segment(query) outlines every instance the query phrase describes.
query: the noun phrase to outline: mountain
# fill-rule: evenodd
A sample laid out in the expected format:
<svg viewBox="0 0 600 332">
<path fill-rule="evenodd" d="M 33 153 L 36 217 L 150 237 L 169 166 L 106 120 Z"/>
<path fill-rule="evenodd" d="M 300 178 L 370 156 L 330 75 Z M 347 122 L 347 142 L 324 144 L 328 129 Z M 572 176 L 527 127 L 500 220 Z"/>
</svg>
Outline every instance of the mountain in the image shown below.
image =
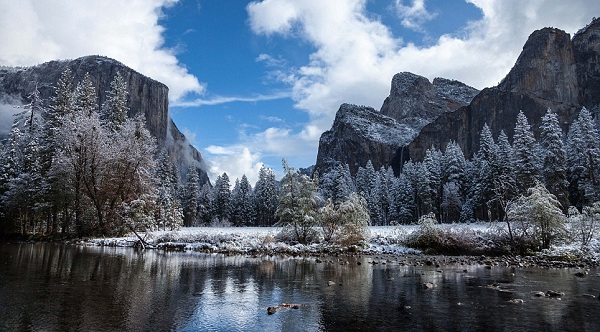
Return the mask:
<svg viewBox="0 0 600 332">
<path fill-rule="evenodd" d="M 379 112 L 370 107 L 345 104 L 340 106 L 331 129 L 322 134 L 319 145 L 316 168 L 320 173 L 324 173 L 335 164 L 339 162 L 348 164 L 352 173 L 371 160 L 375 168 L 391 165 L 397 156 L 403 155 L 403 147 L 409 144 L 418 134 L 419 130 L 442 114 L 468 104 L 479 91 L 460 82 L 437 77 L 431 83 L 427 78 L 407 72 L 395 74 L 392 80 L 390 94 L 385 100 Z"/>
<path fill-rule="evenodd" d="M 459 82 L 437 78 L 431 84 L 426 78 L 410 73 L 399 73 L 394 76 L 390 93 L 379 112 L 367 107 L 343 105 L 339 109 L 331 129 L 322 134 L 315 168 L 323 173 L 336 163 L 348 163 L 352 172 L 371 159 L 375 168 L 391 165 L 398 172 L 407 159 L 422 160 L 427 149 L 434 147 L 443 150 L 451 139 L 458 143 L 467 157 L 471 157 L 478 149 L 481 130 L 486 122 L 496 138 L 502 129 L 512 138 L 518 112 L 522 110 L 527 117 L 536 135 L 543 116 L 549 107 L 557 113 L 565 132 L 583 106 L 595 113 L 600 112 L 600 18 L 594 20 L 587 26 L 576 33 L 573 38 L 567 33 L 557 28 L 546 28 L 535 31 L 531 34 L 515 64 L 505 78 L 496 86 L 479 91 Z"/>
<path fill-rule="evenodd" d="M 512 138 L 518 112 L 522 109 L 537 136 L 542 117 L 549 107 L 558 114 L 562 126 L 565 131 L 583 107 L 598 111 L 600 103 L 600 19 L 596 19 L 578 32 L 572 39 L 568 33 L 554 28 L 545 28 L 532 33 L 525 44 L 521 53 L 512 69 L 499 85 L 484 90 L 477 95 L 469 105 L 441 115 L 434 121 L 423 127 L 419 134 L 403 152 L 403 159 L 411 158 L 417 160 L 422 159 L 426 150 L 432 146 L 443 149 L 449 140 L 457 141 L 468 158 L 479 149 L 480 132 L 483 126 L 487 122 L 495 138 L 502 129 Z M 401 166 L 396 162 L 395 167 Z"/>
<path fill-rule="evenodd" d="M 86 73 L 89 73 L 98 94 L 98 105 L 102 104 L 106 97 L 106 93 L 110 88 L 110 84 L 118 71 L 128 84 L 129 90 L 128 104 L 130 117 L 140 114 L 145 114 L 147 128 L 157 140 L 159 149 L 165 148 L 169 153 L 171 160 L 179 167 L 182 178 L 192 164 L 199 169 L 201 183 L 205 183 L 209 181 L 206 171 L 205 163 L 201 155 L 188 141 L 175 125 L 169 116 L 168 107 L 168 86 L 143 75 L 115 60 L 100 56 L 86 56 L 74 60 L 64 61 L 52 61 L 32 67 L 20 68 L 0 67 L 0 105 L 16 107 L 29 103 L 29 95 L 37 88 L 42 99 L 49 103 L 50 98 L 54 96 L 54 88 L 62 73 L 69 67 L 73 74 L 73 86 L 82 81 Z M 0 133 L 1 137 L 7 133 Z"/>
</svg>

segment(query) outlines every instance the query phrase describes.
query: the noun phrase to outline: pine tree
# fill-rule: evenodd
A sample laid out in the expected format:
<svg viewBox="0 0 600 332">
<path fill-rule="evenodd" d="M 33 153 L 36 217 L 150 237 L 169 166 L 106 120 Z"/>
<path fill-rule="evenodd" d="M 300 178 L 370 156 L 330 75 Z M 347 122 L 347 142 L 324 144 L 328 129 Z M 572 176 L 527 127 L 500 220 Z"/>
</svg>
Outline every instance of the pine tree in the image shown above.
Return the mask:
<svg viewBox="0 0 600 332">
<path fill-rule="evenodd" d="M 83 115 L 90 116 L 98 111 L 98 101 L 97 92 L 89 74 L 90 73 L 86 73 L 83 80 L 77 86 L 75 91 L 74 100 L 74 111 L 79 114 L 77 116 Z"/>
<path fill-rule="evenodd" d="M 212 189 L 209 183 L 205 183 L 200 189 L 198 211 L 198 219 L 202 224 L 206 225 L 210 224 L 213 214 L 213 199 L 214 201 Z"/>
<path fill-rule="evenodd" d="M 566 158 L 570 185 L 570 198 L 571 203 L 581 209 L 585 205 L 590 205 L 594 202 L 600 200 L 600 143 L 598 136 L 592 117 L 587 109 L 583 107 L 578 117 L 572 124 L 568 133 L 566 150 L 567 154 Z"/>
<path fill-rule="evenodd" d="M 411 159 L 403 165 L 402 173 L 406 178 L 408 185 L 403 187 L 412 189 L 412 195 L 409 195 L 407 191 L 404 191 L 404 195 L 407 195 L 406 200 L 412 202 L 414 211 L 413 216 L 417 219 L 421 216 L 422 212 L 421 210 L 418 192 L 418 188 L 420 184 L 420 174 L 421 168 L 420 163 L 415 163 Z"/>
<path fill-rule="evenodd" d="M 243 175 L 241 180 L 237 180 L 231 194 L 232 198 L 233 214 L 232 220 L 235 226 L 250 226 L 254 225 L 254 212 L 253 193 L 252 188 L 245 174 Z"/>
<path fill-rule="evenodd" d="M 540 171 L 540 162 L 538 156 L 539 148 L 531 130 L 526 117 L 521 110 L 517 116 L 517 119 L 513 140 L 513 146 L 515 158 L 515 175 L 517 183 L 518 193 L 522 194 L 526 193 L 529 188 L 535 186 L 536 182 L 541 180 Z"/>
<path fill-rule="evenodd" d="M 562 207 L 565 213 L 569 207 L 568 196 L 568 184 L 566 166 L 566 158 L 563 140 L 563 133 L 560 127 L 557 115 L 549 108 L 547 112 L 543 117 L 541 127 L 540 144 L 542 148 L 543 156 L 543 176 L 545 185 L 549 192 L 556 196 Z"/>
<path fill-rule="evenodd" d="M 498 147 L 494 141 L 491 131 L 488 125 L 485 123 L 480 136 L 480 147 L 478 151 L 474 156 L 471 164 L 470 179 L 472 179 L 468 186 L 469 189 L 461 212 L 461 220 L 466 221 L 474 219 L 487 219 L 492 216 L 488 208 L 488 204 L 494 197 L 494 178 L 498 171 L 496 166 L 498 165 Z"/>
<path fill-rule="evenodd" d="M 406 174 L 403 172 L 393 184 L 392 189 L 392 195 L 394 198 L 391 209 L 392 211 L 392 220 L 396 220 L 398 223 L 405 224 L 410 224 L 415 220 L 414 216 L 415 204 L 414 189 Z"/>
<path fill-rule="evenodd" d="M 128 95 L 128 86 L 126 82 L 118 71 L 110 85 L 110 90 L 106 92 L 106 99 L 102 107 L 101 119 L 103 120 L 103 124 L 113 131 L 119 130 L 127 118 L 128 109 L 127 105 Z"/>
<path fill-rule="evenodd" d="M 332 174 L 333 180 L 333 185 L 331 198 L 336 206 L 347 200 L 352 190 L 351 191 L 352 184 L 349 180 L 348 174 L 346 174 L 346 168 L 339 163 L 333 170 Z"/>
<path fill-rule="evenodd" d="M 231 219 L 232 210 L 231 199 L 231 193 L 229 179 L 228 175 L 224 172 L 222 175 L 218 176 L 215 182 L 214 191 L 214 196 L 213 207 L 214 217 L 220 222 L 229 222 Z"/>
<path fill-rule="evenodd" d="M 172 230 L 176 229 L 183 225 L 184 214 L 181 202 L 177 196 L 178 190 L 178 177 L 175 166 L 171 163 L 167 152 L 163 150 L 159 157 L 159 161 L 156 173 L 156 178 L 159 181 L 157 191 L 157 199 L 156 203 L 157 207 L 155 218 L 157 222 L 157 227 L 162 227 L 163 230 L 169 229 Z"/>
<path fill-rule="evenodd" d="M 257 224 L 260 226 L 272 226 L 275 222 L 275 213 L 279 200 L 274 170 L 263 165 L 262 164 L 259 174 L 259 179 L 255 186 L 255 209 Z"/>
<path fill-rule="evenodd" d="M 195 226 L 197 219 L 198 208 L 199 202 L 199 177 L 197 168 L 193 165 L 188 168 L 186 181 L 184 189 L 182 206 L 183 204 L 184 226 L 188 227 Z"/>
<path fill-rule="evenodd" d="M 285 227 L 289 230 L 295 241 L 302 243 L 310 243 L 315 232 L 314 228 L 319 222 L 317 212 L 319 202 L 319 198 L 317 192 L 317 184 L 315 180 L 299 173 L 293 168 L 288 166 L 284 159 L 283 166 L 285 174 L 281 181 L 282 188 L 278 207 L 276 213 L 279 219 L 279 224 Z"/>
</svg>

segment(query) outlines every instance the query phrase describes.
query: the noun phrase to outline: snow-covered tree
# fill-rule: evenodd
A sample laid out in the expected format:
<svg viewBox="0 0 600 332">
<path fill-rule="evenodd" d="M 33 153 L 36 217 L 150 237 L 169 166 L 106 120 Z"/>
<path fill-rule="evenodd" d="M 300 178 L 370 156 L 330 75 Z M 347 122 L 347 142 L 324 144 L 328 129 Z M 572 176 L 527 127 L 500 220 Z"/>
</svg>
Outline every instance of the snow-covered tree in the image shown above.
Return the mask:
<svg viewBox="0 0 600 332">
<path fill-rule="evenodd" d="M 392 220 L 402 224 L 409 224 L 414 221 L 415 199 L 415 191 L 410 181 L 404 171 L 392 185 L 392 190 L 393 202 L 391 208 Z"/>
<path fill-rule="evenodd" d="M 206 183 L 201 187 L 199 195 L 198 214 L 197 218 L 201 224 L 207 225 L 211 222 L 213 214 L 213 200 L 214 200 L 212 188 L 209 183 Z"/>
<path fill-rule="evenodd" d="M 600 143 L 593 119 L 587 109 L 583 107 L 578 117 L 572 124 L 567 135 L 566 154 L 566 159 L 568 174 L 570 185 L 570 198 L 571 204 L 581 208 L 585 205 L 590 205 L 594 202 L 600 200 Z"/>
<path fill-rule="evenodd" d="M 79 116 L 81 115 L 92 116 L 92 113 L 98 113 L 98 98 L 96 89 L 89 73 L 86 73 L 83 80 L 77 84 L 74 95 L 74 112 Z"/>
<path fill-rule="evenodd" d="M 287 165 L 287 161 L 283 160 L 284 176 L 281 181 L 281 189 L 279 205 L 276 211 L 276 215 L 279 219 L 279 224 L 289 230 L 294 240 L 303 243 L 307 243 L 311 241 L 316 231 L 313 227 L 318 226 L 319 220 L 317 210 L 319 206 L 320 199 L 317 193 L 317 184 L 315 180 L 301 174 L 293 168 Z"/>
<path fill-rule="evenodd" d="M 534 137 L 527 119 L 523 112 L 521 110 L 517 116 L 517 121 L 515 127 L 513 139 L 513 145 L 515 160 L 515 175 L 517 182 L 518 193 L 522 194 L 535 185 L 537 181 L 541 180 L 540 170 L 539 147 Z"/>
<path fill-rule="evenodd" d="M 581 246 L 584 247 L 588 245 L 595 236 L 600 226 L 600 202 L 596 202 L 590 206 L 585 206 L 580 213 L 576 207 L 571 206 L 568 211 L 568 217 L 571 233 L 574 238 L 581 242 Z"/>
<path fill-rule="evenodd" d="M 229 179 L 228 174 L 224 173 L 217 177 L 213 190 L 214 191 L 213 196 L 214 197 L 213 204 L 213 217 L 219 222 L 230 222 L 232 213 L 231 192 Z"/>
<path fill-rule="evenodd" d="M 195 165 L 193 165 L 188 168 L 186 180 L 183 193 L 183 200 L 182 200 L 184 219 L 184 226 L 189 227 L 196 225 L 198 211 L 199 199 L 200 186 L 199 181 L 199 177 L 197 169 Z"/>
<path fill-rule="evenodd" d="M 536 250 L 549 248 L 553 241 L 558 237 L 564 235 L 565 229 L 566 216 L 562 213 L 562 209 L 556 197 L 549 192 L 540 181 L 529 189 L 527 194 L 519 197 L 508 205 L 507 212 L 508 229 L 513 243 L 523 249 L 523 244 L 531 240 Z"/>
<path fill-rule="evenodd" d="M 275 213 L 279 200 L 277 187 L 274 170 L 263 165 L 259 171 L 259 178 L 255 186 L 254 193 L 255 191 L 255 209 L 257 225 L 262 226 L 272 226 L 275 222 Z"/>
<path fill-rule="evenodd" d="M 543 165 L 542 170 L 545 185 L 548 190 L 557 197 L 557 198 L 565 210 L 569 204 L 568 197 L 568 185 L 566 165 L 566 155 L 564 145 L 564 140 L 563 133 L 560 127 L 557 115 L 549 108 L 547 112 L 543 117 L 541 126 L 540 143 L 542 150 Z"/>
<path fill-rule="evenodd" d="M 118 71 L 110 85 L 110 90 L 106 92 L 106 99 L 102 107 L 101 118 L 105 126 L 114 131 L 118 130 L 126 122 L 128 110 L 127 104 L 128 96 L 128 84 Z"/>
<path fill-rule="evenodd" d="M 250 226 L 254 225 L 254 204 L 253 200 L 254 198 L 252 188 L 245 174 L 244 174 L 240 180 L 236 180 L 234 188 L 232 191 L 232 198 L 233 214 L 232 221 L 235 226 Z"/>
</svg>

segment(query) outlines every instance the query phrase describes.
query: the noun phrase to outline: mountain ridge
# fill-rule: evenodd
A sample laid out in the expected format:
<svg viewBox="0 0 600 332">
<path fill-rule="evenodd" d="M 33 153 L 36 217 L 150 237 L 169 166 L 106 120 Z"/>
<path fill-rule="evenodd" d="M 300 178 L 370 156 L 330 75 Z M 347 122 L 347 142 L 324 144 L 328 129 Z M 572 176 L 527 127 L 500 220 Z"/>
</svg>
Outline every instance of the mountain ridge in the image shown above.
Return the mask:
<svg viewBox="0 0 600 332">
<path fill-rule="evenodd" d="M 117 60 L 102 56 L 90 55 L 71 60 L 55 60 L 29 67 L 0 67 L 0 103 L 5 104 L 28 104 L 29 95 L 37 88 L 47 107 L 54 92 L 54 87 L 64 71 L 69 68 L 73 74 L 73 86 L 82 81 L 84 76 L 88 73 L 97 92 L 98 98 L 98 105 L 102 105 L 114 77 L 118 71 L 128 84 L 129 94 L 127 105 L 129 109 L 128 116 L 132 117 L 144 113 L 147 128 L 156 139 L 159 147 L 167 150 L 171 159 L 180 169 L 180 180 L 183 180 L 188 168 L 193 165 L 199 170 L 201 183 L 209 182 L 205 162 L 200 153 L 194 148 L 180 131 L 170 117 L 168 107 L 168 87 L 163 84 L 128 67 Z"/>
</svg>

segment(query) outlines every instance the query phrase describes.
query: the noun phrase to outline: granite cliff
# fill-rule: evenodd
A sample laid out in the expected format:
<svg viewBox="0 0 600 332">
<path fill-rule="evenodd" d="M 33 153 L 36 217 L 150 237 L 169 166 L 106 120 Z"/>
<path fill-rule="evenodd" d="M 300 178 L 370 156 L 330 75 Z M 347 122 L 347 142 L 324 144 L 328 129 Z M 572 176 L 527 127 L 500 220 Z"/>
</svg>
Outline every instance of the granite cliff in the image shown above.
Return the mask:
<svg viewBox="0 0 600 332">
<path fill-rule="evenodd" d="M 395 74 L 391 83 L 390 94 L 385 100 L 379 112 L 369 107 L 344 104 L 339 108 L 331 130 L 324 132 L 320 139 L 316 168 L 322 174 L 338 162 L 347 163 L 353 173 L 361 166 L 365 166 L 368 160 L 371 160 L 375 168 L 391 165 L 397 154 L 417 136 L 419 130 L 442 114 L 468 104 L 479 91 L 460 82 L 436 77 L 431 83 L 427 78 L 407 72 Z"/>
<path fill-rule="evenodd" d="M 52 61 L 31 67 L 21 68 L 0 67 L 0 104 L 7 105 L 12 104 L 16 106 L 29 103 L 29 96 L 36 87 L 42 97 L 47 103 L 54 94 L 54 86 L 66 68 L 70 68 L 73 74 L 73 86 L 84 79 L 85 74 L 89 73 L 98 94 L 98 104 L 101 105 L 104 101 L 111 82 L 118 71 L 128 84 L 129 90 L 128 106 L 129 110 L 129 117 L 144 113 L 147 127 L 157 140 L 159 147 L 168 150 L 170 157 L 184 174 L 191 165 L 198 167 L 202 183 L 208 182 L 208 177 L 205 170 L 204 160 L 198 151 L 191 145 L 169 117 L 168 106 L 168 86 L 143 75 L 115 60 L 100 56 L 86 56 L 74 60 L 64 61 Z"/>
<path fill-rule="evenodd" d="M 531 34 L 515 64 L 507 75 L 497 86 L 478 91 L 459 82 L 437 78 L 431 84 L 426 78 L 410 73 L 401 73 L 394 76 L 390 93 L 379 112 L 367 107 L 341 105 L 331 129 L 322 134 L 319 146 L 316 168 L 322 173 L 337 162 L 348 163 L 352 172 L 370 160 L 376 168 L 391 165 L 397 172 L 407 159 L 421 160 L 427 149 L 433 146 L 443 150 L 450 140 L 457 141 L 468 158 L 479 149 L 480 132 L 486 122 L 496 138 L 502 129 L 512 138 L 517 115 L 522 110 L 528 118 L 536 136 L 543 115 L 549 107 L 557 113 L 565 131 L 583 107 L 600 112 L 600 19 L 595 19 L 571 38 L 569 34 L 557 28 L 544 28 Z"/>
<path fill-rule="evenodd" d="M 503 129 L 511 138 L 518 113 L 521 109 L 527 117 L 536 135 L 543 115 L 549 107 L 557 113 L 565 132 L 583 106 L 592 110 L 600 104 L 600 19 L 596 19 L 572 38 L 564 31 L 553 28 L 545 28 L 532 33 L 525 44 L 521 53 L 512 69 L 499 85 L 484 90 L 475 97 L 471 103 L 452 112 L 445 113 L 423 128 L 417 137 L 403 151 L 403 159 L 410 158 L 420 160 L 428 147 L 434 146 L 443 149 L 449 140 L 457 141 L 467 157 L 478 151 L 480 132 L 485 122 L 489 125 L 495 138 Z M 395 167 L 401 166 L 397 160 Z"/>
</svg>

